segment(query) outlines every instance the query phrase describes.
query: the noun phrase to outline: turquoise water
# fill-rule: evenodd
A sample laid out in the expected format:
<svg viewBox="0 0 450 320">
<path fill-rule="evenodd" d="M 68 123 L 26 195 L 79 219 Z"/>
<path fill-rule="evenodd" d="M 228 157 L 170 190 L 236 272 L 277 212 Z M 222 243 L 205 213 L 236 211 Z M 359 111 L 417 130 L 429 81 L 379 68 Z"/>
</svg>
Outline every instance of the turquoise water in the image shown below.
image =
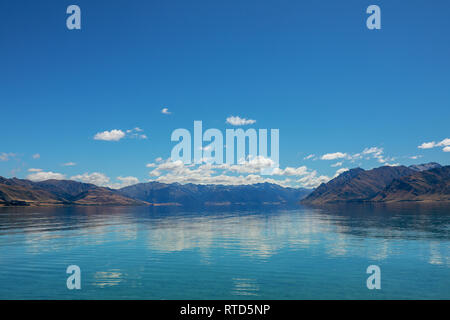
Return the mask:
<svg viewBox="0 0 450 320">
<path fill-rule="evenodd" d="M 356 205 L 316 209 L 302 207 L 293 209 L 276 209 L 261 208 L 244 211 L 232 210 L 201 212 L 187 212 L 135 207 L 0 208 L 0 299 L 444 299 L 450 299 L 450 207 L 414 205 L 392 206 L 371 206 Z M 381 290 L 368 290 L 366 286 L 366 268 L 373 264 L 381 267 Z M 66 268 L 70 265 L 78 265 L 81 269 L 81 290 L 68 290 Z"/>
</svg>

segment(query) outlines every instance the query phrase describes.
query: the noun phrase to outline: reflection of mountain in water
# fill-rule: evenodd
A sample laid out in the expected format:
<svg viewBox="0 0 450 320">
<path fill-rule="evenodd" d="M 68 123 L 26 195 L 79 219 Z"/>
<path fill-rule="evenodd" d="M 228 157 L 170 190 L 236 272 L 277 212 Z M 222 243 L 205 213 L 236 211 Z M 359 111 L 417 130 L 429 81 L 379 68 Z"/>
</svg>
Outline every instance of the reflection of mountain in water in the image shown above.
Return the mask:
<svg viewBox="0 0 450 320">
<path fill-rule="evenodd" d="M 68 247 L 82 245 L 94 246 L 120 240 L 120 241 L 145 243 L 148 250 L 167 253 L 197 250 L 204 258 L 205 263 L 213 260 L 211 250 L 233 251 L 245 256 L 265 260 L 285 250 L 317 250 L 323 247 L 329 257 L 362 256 L 369 256 L 374 259 L 384 259 L 392 253 L 392 241 L 415 240 L 431 240 L 434 244 L 430 251 L 430 261 L 445 263 L 449 262 L 443 246 L 449 238 L 449 228 L 450 212 L 448 206 L 414 205 L 383 206 L 354 204 L 328 207 L 319 209 L 303 208 L 293 210 L 232 212 L 228 211 L 216 212 L 170 212 L 166 209 L 157 210 L 146 207 L 122 208 L 115 207 L 105 208 L 94 207 L 84 208 L 77 207 L 63 208 L 19 208 L 1 209 L 0 214 L 1 235 L 25 231 L 30 251 L 39 252 L 55 250 L 53 239 L 66 237 L 63 245 Z M 367 252 L 365 248 L 370 246 L 371 250 Z"/>
</svg>

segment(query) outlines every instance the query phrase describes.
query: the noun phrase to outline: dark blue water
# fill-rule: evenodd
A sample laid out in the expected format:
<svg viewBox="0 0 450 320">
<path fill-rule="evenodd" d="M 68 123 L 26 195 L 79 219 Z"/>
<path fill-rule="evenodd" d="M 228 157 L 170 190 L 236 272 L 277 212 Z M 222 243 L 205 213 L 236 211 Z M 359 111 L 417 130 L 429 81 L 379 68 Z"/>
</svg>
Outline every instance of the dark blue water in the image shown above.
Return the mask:
<svg viewBox="0 0 450 320">
<path fill-rule="evenodd" d="M 277 210 L 265 208 L 244 211 L 232 210 L 201 212 L 188 212 L 136 207 L 0 208 L 0 299 L 444 299 L 450 299 L 450 207 L 425 205 L 373 206 L 355 205 L 317 209 L 302 208 Z M 81 290 L 68 290 L 66 284 L 68 265 L 78 265 L 81 269 Z M 381 290 L 369 290 L 366 285 L 368 265 L 378 265 L 381 269 Z"/>
</svg>

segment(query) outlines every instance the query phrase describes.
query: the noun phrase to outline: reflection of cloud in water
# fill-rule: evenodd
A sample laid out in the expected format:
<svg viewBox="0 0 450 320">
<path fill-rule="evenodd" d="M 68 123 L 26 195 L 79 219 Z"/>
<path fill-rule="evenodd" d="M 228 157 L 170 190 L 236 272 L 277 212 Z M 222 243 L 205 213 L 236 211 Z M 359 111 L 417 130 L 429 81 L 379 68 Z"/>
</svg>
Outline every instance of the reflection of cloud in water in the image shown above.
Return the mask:
<svg viewBox="0 0 450 320">
<path fill-rule="evenodd" d="M 235 251 L 244 256 L 252 256 L 259 259 L 268 259 L 285 248 L 292 250 L 314 250 L 323 246 L 328 257 L 339 258 L 351 256 L 358 256 L 378 261 L 384 260 L 393 254 L 397 255 L 408 249 L 397 243 L 393 244 L 404 237 L 410 238 L 417 237 L 417 230 L 410 227 L 413 222 L 422 222 L 415 225 L 419 228 L 430 228 L 428 221 L 424 218 L 399 215 L 393 218 L 392 213 L 388 212 L 389 216 L 378 215 L 369 211 L 364 215 L 352 212 L 338 211 L 332 214 L 323 211 L 309 209 L 286 212 L 280 211 L 269 215 L 261 214 L 234 215 L 230 214 L 203 216 L 187 216 L 166 217 L 157 221 L 152 221 L 152 227 L 148 229 L 148 242 L 150 249 L 165 252 L 170 252 L 188 250 L 197 250 L 208 257 L 207 261 L 210 262 L 210 248 L 221 248 Z M 439 263 L 442 259 L 442 255 L 436 249 L 432 253 L 430 248 L 431 259 L 429 263 Z"/>
<path fill-rule="evenodd" d="M 418 240 L 417 245 L 421 243 L 428 263 L 436 265 L 449 265 L 448 233 L 449 229 L 447 209 L 420 210 L 412 208 L 375 208 L 360 205 L 355 207 L 349 206 L 332 209 L 321 209 L 301 208 L 297 210 L 268 212 L 264 208 L 257 213 L 246 212 L 174 213 L 162 213 L 150 211 L 146 208 L 28 208 L 0 210 L 0 246 L 11 246 L 25 244 L 27 252 L 35 254 L 47 252 L 76 249 L 85 246 L 89 247 L 74 253 L 83 256 L 89 256 L 103 246 L 113 243 L 122 242 L 123 247 L 132 250 L 143 245 L 148 249 L 166 253 L 194 250 L 199 253 L 203 264 L 211 264 L 218 256 L 214 250 L 222 250 L 226 254 L 236 254 L 266 260 L 286 249 L 290 251 L 303 250 L 308 254 L 315 255 L 318 251 L 326 253 L 328 257 L 335 258 L 358 256 L 375 260 L 383 260 L 393 255 L 404 255 L 409 249 L 407 244 L 409 240 Z"/>
<path fill-rule="evenodd" d="M 258 296 L 259 287 L 256 280 L 257 279 L 232 278 L 233 284 L 232 295 L 243 296 Z"/>
<path fill-rule="evenodd" d="M 95 279 L 93 284 L 94 286 L 103 287 L 109 287 L 118 285 L 123 279 L 123 274 L 119 271 L 121 270 L 111 270 L 109 271 L 100 271 L 95 273 L 94 275 L 94 279 Z"/>
<path fill-rule="evenodd" d="M 208 249 L 214 246 L 231 250 L 238 250 L 240 254 L 262 258 L 267 258 L 273 255 L 286 246 L 293 248 L 303 249 L 320 241 L 319 237 L 314 237 L 329 228 L 329 224 L 319 223 L 309 215 L 295 214 L 280 214 L 273 215 L 248 215 L 244 216 L 236 215 L 189 217 L 167 217 L 158 221 L 153 221 L 148 231 L 148 242 L 151 249 L 167 252 L 198 249 L 204 253 L 208 253 Z"/>
<path fill-rule="evenodd" d="M 102 245 L 110 241 L 127 241 L 136 240 L 137 236 L 138 224 L 134 223 L 132 224 L 124 217 L 115 215 L 106 219 L 93 216 L 92 219 L 86 218 L 86 221 L 77 221 L 79 225 L 74 225 L 52 224 L 46 220 L 44 226 L 29 228 L 24 233 L 24 240 L 27 246 L 28 253 L 36 254 L 58 250 L 62 250 L 80 246 L 97 246 Z"/>
<path fill-rule="evenodd" d="M 434 242 L 430 242 L 430 251 L 429 262 L 430 264 L 439 265 L 446 265 L 450 268 L 450 248 L 448 244 L 435 242 L 433 241 Z"/>
</svg>

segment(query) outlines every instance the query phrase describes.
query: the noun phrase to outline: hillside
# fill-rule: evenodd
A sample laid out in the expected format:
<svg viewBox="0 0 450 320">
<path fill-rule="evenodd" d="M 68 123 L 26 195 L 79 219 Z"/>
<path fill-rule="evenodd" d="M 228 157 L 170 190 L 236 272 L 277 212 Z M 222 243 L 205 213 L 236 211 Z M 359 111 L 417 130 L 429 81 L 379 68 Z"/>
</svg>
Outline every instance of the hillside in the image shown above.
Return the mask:
<svg viewBox="0 0 450 320">
<path fill-rule="evenodd" d="M 411 201 L 449 201 L 449 166 L 443 167 L 436 163 L 427 163 L 429 164 L 414 165 L 409 167 L 401 166 L 385 166 L 366 171 L 360 168 L 353 169 L 343 173 L 334 179 L 325 184 L 321 185 L 302 201 L 303 204 L 310 205 L 316 205 L 336 203 L 361 202 L 388 202 Z"/>
<path fill-rule="evenodd" d="M 396 179 L 381 192 L 372 199 L 372 201 L 392 202 L 403 201 L 450 201 L 450 166 L 447 166 L 419 172 L 412 175 L 397 179 Z"/>
<path fill-rule="evenodd" d="M 305 204 L 319 204 L 345 202 L 355 202 L 367 200 L 373 197 L 382 190 L 395 179 L 415 173 L 416 171 L 404 166 L 398 166 L 394 167 L 388 166 L 385 166 L 366 171 L 360 168 L 352 169 L 343 173 L 325 184 L 322 184 L 301 202 Z"/>
<path fill-rule="evenodd" d="M 114 190 L 89 184 L 66 180 L 49 180 L 41 182 L 34 182 L 17 178 L 7 179 L 0 176 L 0 205 L 90 205 L 141 205 L 145 204 L 144 202 L 126 197 Z"/>
</svg>

